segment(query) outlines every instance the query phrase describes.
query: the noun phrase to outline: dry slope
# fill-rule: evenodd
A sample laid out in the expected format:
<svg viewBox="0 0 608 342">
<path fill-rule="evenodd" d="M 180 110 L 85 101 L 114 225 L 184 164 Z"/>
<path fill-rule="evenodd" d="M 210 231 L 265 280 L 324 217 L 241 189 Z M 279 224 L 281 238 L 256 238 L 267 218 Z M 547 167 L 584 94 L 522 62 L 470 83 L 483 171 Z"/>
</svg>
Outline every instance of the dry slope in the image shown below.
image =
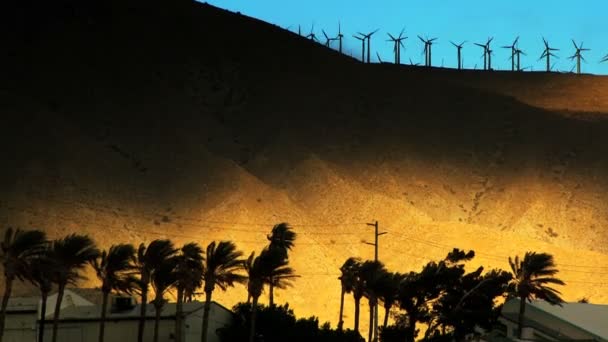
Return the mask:
<svg viewBox="0 0 608 342">
<path fill-rule="evenodd" d="M 140 242 L 168 236 L 178 243 L 194 240 L 204 244 L 216 239 L 232 239 L 247 253 L 262 247 L 271 224 L 283 221 L 294 223 L 299 236 L 292 263 L 302 276 L 293 288 L 277 293 L 278 301 L 289 301 L 300 315 L 314 314 L 335 323 L 339 299 L 338 266 L 350 255 L 372 258 L 373 252 L 360 241 L 373 237 L 365 223 L 376 219 L 389 234 L 382 237 L 380 257 L 393 270 L 414 270 L 430 259 L 442 257 L 452 246 L 479 251 L 476 263 L 505 268 L 507 256 L 534 250 L 555 253 L 568 286 L 562 290 L 570 301 L 586 295 L 594 302 L 607 302 L 608 270 L 608 216 L 607 99 L 608 78 L 588 76 L 467 72 L 362 64 L 271 25 L 204 5 L 183 2 L 143 6 L 137 2 L 61 2 L 29 8 L 5 8 L 7 29 L 2 32 L 8 43 L 0 62 L 1 147 L 5 162 L 0 173 L 0 222 L 5 226 L 41 227 L 54 237 L 74 231 L 92 234 L 102 247 L 118 241 Z M 241 287 L 218 296 L 228 306 L 246 297 Z M 242 38 L 237 41 L 227 39 L 235 34 Z"/>
</svg>

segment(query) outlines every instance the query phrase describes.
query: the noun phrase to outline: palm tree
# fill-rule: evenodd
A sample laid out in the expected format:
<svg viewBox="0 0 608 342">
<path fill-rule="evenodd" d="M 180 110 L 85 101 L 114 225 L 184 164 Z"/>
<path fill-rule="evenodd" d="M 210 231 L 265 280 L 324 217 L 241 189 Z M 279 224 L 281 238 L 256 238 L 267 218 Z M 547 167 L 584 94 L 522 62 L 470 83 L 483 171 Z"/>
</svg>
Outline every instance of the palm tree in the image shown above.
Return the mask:
<svg viewBox="0 0 608 342">
<path fill-rule="evenodd" d="M 136 267 L 139 274 L 138 284 L 141 297 L 140 316 L 138 327 L 138 342 L 143 342 L 143 338 L 146 315 L 147 297 L 152 275 L 167 260 L 173 257 L 177 251 L 174 247 L 173 243 L 170 240 L 162 239 L 152 241 L 147 247 L 143 243 L 139 246 L 136 257 Z"/>
<path fill-rule="evenodd" d="M 152 302 L 155 309 L 155 322 L 154 327 L 153 342 L 158 342 L 159 334 L 159 325 L 161 312 L 165 303 L 164 294 L 177 282 L 175 269 L 177 265 L 177 259 L 174 257 L 170 257 L 162 261 L 162 263 L 151 273 L 151 284 L 155 294 L 155 297 Z"/>
<path fill-rule="evenodd" d="M 554 277 L 559 272 L 556 266 L 552 255 L 545 253 L 526 252 L 522 261 L 517 255 L 514 260 L 509 257 L 509 262 L 514 279 L 510 285 L 510 289 L 513 295 L 517 296 L 520 301 L 520 308 L 518 320 L 518 337 L 522 339 L 522 331 L 524 323 L 526 300 L 530 301 L 534 298 L 538 299 L 542 299 L 553 305 L 560 305 L 564 302 L 560 296 L 561 292 L 547 285 L 553 284 L 558 285 L 566 285 L 563 281 Z"/>
<path fill-rule="evenodd" d="M 383 264 L 378 261 L 366 261 L 359 267 L 359 272 L 364 284 L 364 295 L 368 298 L 369 310 L 370 314 L 369 319 L 368 341 L 376 341 L 378 337 L 375 332 L 376 323 L 374 319 L 378 302 L 378 298 L 384 277 L 386 277 L 387 272 Z"/>
<path fill-rule="evenodd" d="M 352 292 L 355 304 L 354 321 L 354 331 L 359 333 L 359 327 L 360 305 L 360 299 L 364 296 L 366 288 L 365 287 L 365 282 L 361 274 L 361 269 L 362 263 L 357 261 L 357 263 L 353 265 Z"/>
<path fill-rule="evenodd" d="M 297 236 L 292 227 L 287 223 L 282 223 L 275 225 L 272 229 L 271 234 L 266 237 L 270 241 L 268 249 L 274 253 L 277 253 L 277 257 L 287 260 L 288 258 L 288 253 L 294 246 L 294 242 Z M 281 280 L 274 280 L 271 275 L 269 282 L 269 305 L 274 307 L 274 287 L 284 288 L 286 282 L 281 282 Z"/>
<path fill-rule="evenodd" d="M 264 284 L 268 284 L 272 277 L 281 277 L 289 275 L 293 275 L 293 270 L 288 265 L 287 260 L 277 257 L 277 254 L 266 248 L 256 257 L 254 251 L 244 263 L 244 267 L 248 275 L 248 294 L 252 299 L 251 324 L 250 329 L 249 342 L 253 342 L 255 335 L 255 328 L 258 300 L 263 290 Z"/>
<path fill-rule="evenodd" d="M 340 309 L 338 325 L 338 330 L 343 330 L 343 320 L 344 298 L 346 293 L 352 292 L 354 286 L 356 271 L 361 262 L 362 261 L 358 258 L 351 257 L 346 260 L 344 264 L 340 267 L 341 275 L 338 279 L 340 280 L 341 284 L 341 288 Z"/>
<path fill-rule="evenodd" d="M 389 314 L 392 307 L 395 303 L 398 297 L 399 293 L 399 288 L 400 284 L 404 277 L 401 273 L 387 273 L 383 278 L 380 284 L 378 295 L 378 297 L 383 304 L 384 305 L 385 313 L 383 324 L 383 328 L 387 328 L 388 322 Z"/>
<path fill-rule="evenodd" d="M 249 297 L 252 298 L 251 315 L 249 342 L 254 342 L 255 330 L 256 317 L 258 300 L 263 290 L 265 276 L 268 272 L 268 266 L 264 264 L 264 258 L 260 255 L 255 257 L 255 252 L 252 252 L 248 259 L 244 262 L 243 266 L 247 273 L 248 277 L 247 289 Z"/>
<path fill-rule="evenodd" d="M 182 342 L 182 330 L 183 302 L 188 298 L 192 297 L 197 288 L 202 287 L 203 271 L 203 252 L 200 246 L 196 243 L 188 243 L 181 247 L 179 255 L 175 256 L 176 266 L 174 271 L 175 275 L 177 294 L 175 330 L 175 341 Z"/>
<path fill-rule="evenodd" d="M 53 241 L 50 250 L 50 255 L 53 260 L 54 268 L 52 274 L 53 283 L 57 284 L 58 291 L 53 321 L 53 326 L 52 341 L 56 342 L 62 300 L 65 289 L 68 284 L 75 285 L 80 280 L 85 278 L 81 275 L 81 271 L 85 268 L 87 264 L 93 263 L 95 259 L 99 256 L 99 251 L 96 247 L 94 242 L 89 236 L 85 235 L 71 234 L 63 238 Z"/>
<path fill-rule="evenodd" d="M 104 342 L 105 324 L 109 294 L 113 291 L 131 293 L 135 287 L 136 281 L 133 275 L 135 256 L 135 247 L 131 244 L 119 244 L 117 245 L 112 245 L 108 251 L 104 250 L 99 257 L 94 260 L 93 264 L 97 277 L 102 283 L 101 289 L 103 298 L 101 311 L 99 333 L 99 342 Z"/>
<path fill-rule="evenodd" d="M 206 253 L 206 257 L 204 261 L 204 280 L 205 284 L 204 289 L 206 298 L 204 306 L 203 317 L 201 342 L 207 342 L 207 335 L 212 294 L 216 286 L 224 291 L 229 287 L 234 286 L 235 283 L 244 283 L 247 278 L 238 272 L 243 268 L 242 252 L 238 251 L 235 244 L 230 241 L 221 241 L 220 243 L 212 242 L 207 246 Z"/>
<path fill-rule="evenodd" d="M 45 321 L 47 306 L 47 302 L 48 296 L 52 289 L 53 270 L 55 266 L 54 261 L 50 256 L 50 249 L 48 244 L 46 244 L 42 251 L 29 261 L 29 269 L 27 277 L 28 281 L 39 289 L 41 296 L 41 305 L 40 320 L 38 332 L 38 342 L 44 342 Z"/>
<path fill-rule="evenodd" d="M 3 265 L 5 280 L 5 286 L 4 293 L 0 310 L 0 342 L 2 341 L 5 323 L 6 310 L 12 290 L 12 284 L 15 279 L 23 279 L 27 273 L 29 260 L 40 252 L 46 242 L 46 236 L 44 232 L 36 230 L 23 231 L 19 229 L 14 230 L 8 227 L 0 247 L 1 249 L 0 259 Z"/>
</svg>

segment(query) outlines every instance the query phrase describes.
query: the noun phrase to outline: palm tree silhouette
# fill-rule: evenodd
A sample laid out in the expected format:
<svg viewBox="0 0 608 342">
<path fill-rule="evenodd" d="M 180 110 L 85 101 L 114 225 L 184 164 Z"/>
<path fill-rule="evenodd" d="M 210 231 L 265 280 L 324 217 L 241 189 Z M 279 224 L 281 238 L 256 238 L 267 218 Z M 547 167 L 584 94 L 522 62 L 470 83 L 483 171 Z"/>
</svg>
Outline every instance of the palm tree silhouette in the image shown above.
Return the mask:
<svg viewBox="0 0 608 342">
<path fill-rule="evenodd" d="M 292 227 L 287 223 L 281 223 L 273 226 L 271 234 L 266 237 L 270 241 L 268 249 L 272 252 L 277 254 L 276 257 L 288 260 L 288 253 L 294 246 L 294 242 L 297 236 Z M 282 281 L 279 279 L 275 280 L 272 274 L 268 282 L 269 286 L 269 305 L 274 307 L 274 287 L 283 288 L 288 285 L 288 282 Z"/>
<path fill-rule="evenodd" d="M 194 295 L 196 289 L 202 286 L 203 272 L 203 252 L 200 246 L 196 243 L 192 242 L 182 246 L 179 253 L 175 258 L 176 262 L 176 266 L 174 271 L 176 281 L 175 286 L 177 290 L 176 316 L 175 327 L 175 341 L 182 341 L 183 302 Z"/>
<path fill-rule="evenodd" d="M 553 284 L 558 285 L 566 285 L 563 281 L 554 277 L 559 271 L 556 267 L 553 256 L 546 253 L 527 252 L 521 261 L 517 255 L 514 259 L 509 258 L 509 262 L 513 276 L 513 279 L 510 288 L 511 293 L 519 298 L 520 302 L 520 307 L 518 321 L 518 337 L 522 339 L 522 331 L 524 323 L 526 300 L 531 301 L 532 298 L 542 299 L 553 305 L 557 305 L 561 306 L 563 300 L 560 296 L 561 292 L 547 285 Z"/>
<path fill-rule="evenodd" d="M 264 264 L 265 261 L 262 255 L 256 256 L 254 251 L 244 263 L 243 266 L 247 273 L 248 277 L 248 281 L 247 285 L 248 295 L 252 298 L 250 330 L 249 337 L 249 342 L 254 342 L 256 317 L 258 300 L 263 290 L 265 276 L 270 273 L 269 266 Z"/>
<path fill-rule="evenodd" d="M 383 264 L 378 261 L 364 261 L 359 268 L 359 272 L 364 284 L 364 296 L 367 297 L 369 306 L 369 314 L 370 312 L 369 320 L 368 341 L 376 341 L 379 336 L 375 336 L 374 329 L 374 319 L 375 311 L 378 301 L 378 296 L 382 286 L 383 278 L 386 277 L 387 272 Z"/>
<path fill-rule="evenodd" d="M 0 342 L 2 341 L 4 330 L 7 305 L 12 291 L 12 284 L 15 279 L 24 279 L 27 273 L 29 260 L 39 254 L 46 242 L 46 237 L 45 233 L 37 230 L 24 230 L 8 228 L 0 247 L 1 251 L 0 258 L 3 264 L 5 280 L 5 287 L 0 310 Z"/>
<path fill-rule="evenodd" d="M 366 288 L 365 287 L 366 285 L 364 279 L 361 275 L 361 269 L 362 263 L 358 262 L 353 267 L 354 274 L 352 285 L 352 292 L 355 304 L 354 319 L 354 331 L 359 333 L 359 326 L 360 306 L 360 302 L 361 298 L 365 295 Z"/>
<path fill-rule="evenodd" d="M 255 328 L 258 300 L 263 290 L 264 284 L 269 284 L 271 278 L 293 277 L 294 270 L 289 267 L 286 259 L 283 259 L 273 251 L 266 248 L 256 257 L 253 251 L 248 259 L 244 263 L 244 268 L 248 275 L 248 293 L 252 300 L 251 322 L 249 338 L 249 342 L 253 342 L 255 335 Z"/>
<path fill-rule="evenodd" d="M 275 288 L 282 289 L 292 286 L 292 281 L 300 275 L 296 275 L 294 269 L 288 266 L 289 262 L 288 259 L 283 259 L 281 253 L 276 250 L 270 249 L 265 249 L 263 252 L 263 257 L 267 260 L 266 263 L 268 263 L 270 268 L 270 274 L 266 277 L 264 282 L 269 285 L 269 292 Z M 274 303 L 270 303 L 273 300 L 274 296 L 269 297 L 269 306 L 274 306 Z"/>
<path fill-rule="evenodd" d="M 383 328 L 387 328 L 388 322 L 389 314 L 392 307 L 395 303 L 398 297 L 400 284 L 404 277 L 404 275 L 397 273 L 391 273 L 389 272 L 383 277 L 378 290 L 378 297 L 383 304 L 385 311 L 384 319 L 383 324 Z"/>
<path fill-rule="evenodd" d="M 143 342 L 143 338 L 146 316 L 147 297 L 152 275 L 166 260 L 174 256 L 177 251 L 170 240 L 162 239 L 154 240 L 146 247 L 143 243 L 139 246 L 136 257 L 136 266 L 139 274 L 138 285 L 141 298 L 140 313 L 138 328 L 138 342 Z"/>
<path fill-rule="evenodd" d="M 50 245 L 46 244 L 40 253 L 30 260 L 28 265 L 29 269 L 27 277 L 28 281 L 40 290 L 41 300 L 40 321 L 38 332 L 38 342 L 44 342 L 45 321 L 47 306 L 47 302 L 48 296 L 52 289 L 53 284 L 52 282 L 53 272 L 55 267 L 54 260 L 50 257 Z"/>
<path fill-rule="evenodd" d="M 102 294 L 102 305 L 100 319 L 99 333 L 98 342 L 103 342 L 108 301 L 109 296 L 112 291 L 121 292 L 129 294 L 133 292 L 137 279 L 133 276 L 135 256 L 135 247 L 131 244 L 112 245 L 108 251 L 104 250 L 98 258 L 94 260 L 93 267 L 99 280 L 102 282 L 101 288 Z"/>
<path fill-rule="evenodd" d="M 354 285 L 357 269 L 357 268 L 362 261 L 358 258 L 351 257 L 346 260 L 344 264 L 340 268 L 341 274 L 339 278 L 341 285 L 340 311 L 339 315 L 338 330 L 342 330 L 344 321 L 343 322 L 343 318 L 344 302 L 345 294 L 352 292 Z"/>
<path fill-rule="evenodd" d="M 87 264 L 93 263 L 100 253 L 96 247 L 94 242 L 89 236 L 85 235 L 71 234 L 63 238 L 53 241 L 50 250 L 50 255 L 55 266 L 52 273 L 53 282 L 57 285 L 58 291 L 53 320 L 53 326 L 52 341 L 57 342 L 58 326 L 62 301 L 65 289 L 68 284 L 75 285 L 79 280 L 86 279 L 80 274 Z"/>
<path fill-rule="evenodd" d="M 234 286 L 235 283 L 245 283 L 247 277 L 239 273 L 243 267 L 242 252 L 238 251 L 235 244 L 230 241 L 221 241 L 217 245 L 215 241 L 207 245 L 206 256 L 204 262 L 204 289 L 206 298 L 204 306 L 201 342 L 207 342 L 207 335 L 212 294 L 216 286 L 224 291 L 229 287 Z"/>
<path fill-rule="evenodd" d="M 161 312 L 163 307 L 166 302 L 164 298 L 165 293 L 172 287 L 174 286 L 177 280 L 175 271 L 177 264 L 177 259 L 174 257 L 165 258 L 151 274 L 151 284 L 155 294 L 155 297 L 152 301 L 155 311 L 155 319 L 153 337 L 153 342 L 158 342 L 159 336 L 159 325 Z"/>
</svg>

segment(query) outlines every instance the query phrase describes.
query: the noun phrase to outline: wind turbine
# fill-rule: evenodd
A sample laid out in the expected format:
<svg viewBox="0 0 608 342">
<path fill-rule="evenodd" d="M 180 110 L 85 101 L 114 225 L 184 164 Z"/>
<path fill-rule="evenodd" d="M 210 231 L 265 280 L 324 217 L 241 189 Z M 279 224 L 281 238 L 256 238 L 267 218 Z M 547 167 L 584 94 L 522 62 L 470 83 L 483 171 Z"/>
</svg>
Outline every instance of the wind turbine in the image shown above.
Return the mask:
<svg viewBox="0 0 608 342">
<path fill-rule="evenodd" d="M 410 57 L 409 59 L 410 65 L 413 66 L 418 66 L 421 64 L 419 63 L 414 63 Z"/>
<path fill-rule="evenodd" d="M 502 46 L 502 48 L 509 49 L 511 49 L 511 58 L 510 56 L 511 62 L 511 71 L 515 71 L 515 58 L 517 47 L 518 41 L 520 37 L 518 36 L 512 44 L 513 45 L 507 46 Z"/>
<path fill-rule="evenodd" d="M 423 52 L 425 55 L 425 66 L 429 67 L 432 66 L 432 48 L 433 42 L 438 39 L 436 38 L 430 38 L 432 39 L 427 38 L 426 40 L 424 39 L 420 36 L 417 37 L 425 44 L 425 46 Z"/>
<path fill-rule="evenodd" d="M 492 38 L 488 38 L 488 39 L 485 44 L 477 43 L 473 43 L 476 45 L 483 48 L 484 52 L 483 51 L 484 66 L 484 70 L 491 70 L 491 55 L 492 51 L 490 47 L 490 43 L 492 42 L 493 38 L 492 36 Z"/>
<path fill-rule="evenodd" d="M 329 48 L 331 47 L 331 41 L 338 39 L 336 38 L 330 38 L 324 30 L 322 30 L 322 32 L 326 40 L 325 41 L 325 46 Z"/>
<path fill-rule="evenodd" d="M 358 32 L 358 34 L 367 40 L 367 62 L 369 65 L 370 61 L 370 55 L 371 43 L 371 39 L 372 35 L 376 33 L 379 29 L 377 29 L 369 33 L 365 34 Z"/>
<path fill-rule="evenodd" d="M 361 63 L 365 63 L 365 52 L 366 42 L 366 38 L 358 35 L 353 35 L 354 38 L 361 41 L 362 43 Z"/>
<path fill-rule="evenodd" d="M 524 57 L 526 54 L 524 51 L 518 48 L 515 49 L 516 61 L 516 70 L 518 71 L 522 71 L 522 69 L 520 67 L 520 57 L 523 53 Z"/>
<path fill-rule="evenodd" d="M 554 51 L 559 51 L 559 49 L 551 48 L 549 44 L 545 38 L 543 36 L 543 40 L 545 47 L 545 49 L 539 59 L 546 58 L 546 71 L 549 72 L 551 71 L 551 64 L 550 59 L 552 56 L 556 58 L 558 58 L 558 56 L 551 52 Z"/>
<path fill-rule="evenodd" d="M 314 23 L 311 28 L 311 32 L 305 37 L 308 38 L 313 41 L 319 42 L 319 41 L 316 36 L 314 32 Z"/>
<path fill-rule="evenodd" d="M 341 25 L 339 21 L 339 29 L 337 37 L 334 39 L 337 39 L 339 42 L 339 52 L 342 53 L 343 39 L 344 36 L 341 31 Z"/>
<path fill-rule="evenodd" d="M 585 60 L 581 53 L 583 51 L 590 51 L 590 49 L 586 49 L 582 47 L 584 43 L 582 41 L 580 47 L 578 46 L 574 40 L 572 40 L 572 42 L 576 50 L 575 54 L 569 58 L 572 60 L 577 59 L 576 67 L 577 69 L 577 74 L 581 74 L 581 58 L 584 62 Z"/>
<path fill-rule="evenodd" d="M 462 62 L 461 51 L 463 47 L 463 46 L 466 42 L 467 41 L 463 41 L 463 42 L 459 44 L 453 43 L 455 42 L 450 41 L 452 45 L 454 45 L 457 49 L 458 66 L 458 70 L 461 70 L 462 68 Z"/>
<path fill-rule="evenodd" d="M 387 33 L 390 38 L 388 41 L 392 41 L 394 43 L 394 47 L 393 50 L 395 54 L 395 64 L 401 64 L 400 51 L 401 53 L 401 47 L 405 48 L 404 43 L 403 45 L 403 40 L 407 39 L 409 37 L 403 37 L 404 29 L 403 29 L 397 37 L 392 36 L 390 33 Z"/>
</svg>

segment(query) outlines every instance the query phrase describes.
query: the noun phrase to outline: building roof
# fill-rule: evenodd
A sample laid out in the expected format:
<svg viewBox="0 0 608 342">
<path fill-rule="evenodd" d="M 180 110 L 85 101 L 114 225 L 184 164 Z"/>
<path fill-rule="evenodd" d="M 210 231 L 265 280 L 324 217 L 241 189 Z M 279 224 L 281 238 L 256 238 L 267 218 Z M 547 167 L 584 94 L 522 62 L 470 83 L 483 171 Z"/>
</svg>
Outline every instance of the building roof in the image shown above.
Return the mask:
<svg viewBox="0 0 608 342">
<path fill-rule="evenodd" d="M 31 312 L 37 312 L 39 297 L 33 296 L 28 297 L 14 297 L 10 298 L 7 307 L 7 312 L 19 313 L 20 312 L 26 313 Z"/>
<path fill-rule="evenodd" d="M 69 307 L 61 311 L 60 316 L 60 320 L 65 321 L 84 321 L 95 321 L 99 319 L 100 315 L 100 305 L 91 305 L 89 306 L 79 306 Z M 125 311 L 115 312 L 108 312 L 106 319 L 109 320 L 124 320 L 139 319 L 141 306 L 142 305 L 138 304 L 131 309 Z M 193 301 L 193 302 L 183 303 L 183 310 L 185 315 L 187 315 L 203 309 L 204 305 L 204 302 Z M 175 317 L 176 309 L 176 303 L 166 303 L 163 308 L 160 317 L 165 319 Z M 151 303 L 146 306 L 146 315 L 147 319 L 154 319 L 156 312 L 154 307 Z M 215 302 L 211 302 L 213 307 L 217 307 L 221 310 L 231 312 L 223 306 Z"/>
<path fill-rule="evenodd" d="M 586 303 L 563 303 L 561 307 L 553 305 L 541 300 L 535 300 L 528 304 L 528 308 L 536 309 L 566 322 L 592 334 L 604 340 L 608 340 L 608 305 L 601 305 Z M 519 299 L 513 299 L 504 304 L 503 310 L 503 314 L 507 315 L 510 313 L 518 313 L 519 307 Z"/>
<path fill-rule="evenodd" d="M 84 299 L 94 304 L 102 304 L 103 295 L 102 294 L 101 290 L 98 288 L 84 288 L 70 287 L 65 290 L 69 290 L 78 295 Z"/>
</svg>

